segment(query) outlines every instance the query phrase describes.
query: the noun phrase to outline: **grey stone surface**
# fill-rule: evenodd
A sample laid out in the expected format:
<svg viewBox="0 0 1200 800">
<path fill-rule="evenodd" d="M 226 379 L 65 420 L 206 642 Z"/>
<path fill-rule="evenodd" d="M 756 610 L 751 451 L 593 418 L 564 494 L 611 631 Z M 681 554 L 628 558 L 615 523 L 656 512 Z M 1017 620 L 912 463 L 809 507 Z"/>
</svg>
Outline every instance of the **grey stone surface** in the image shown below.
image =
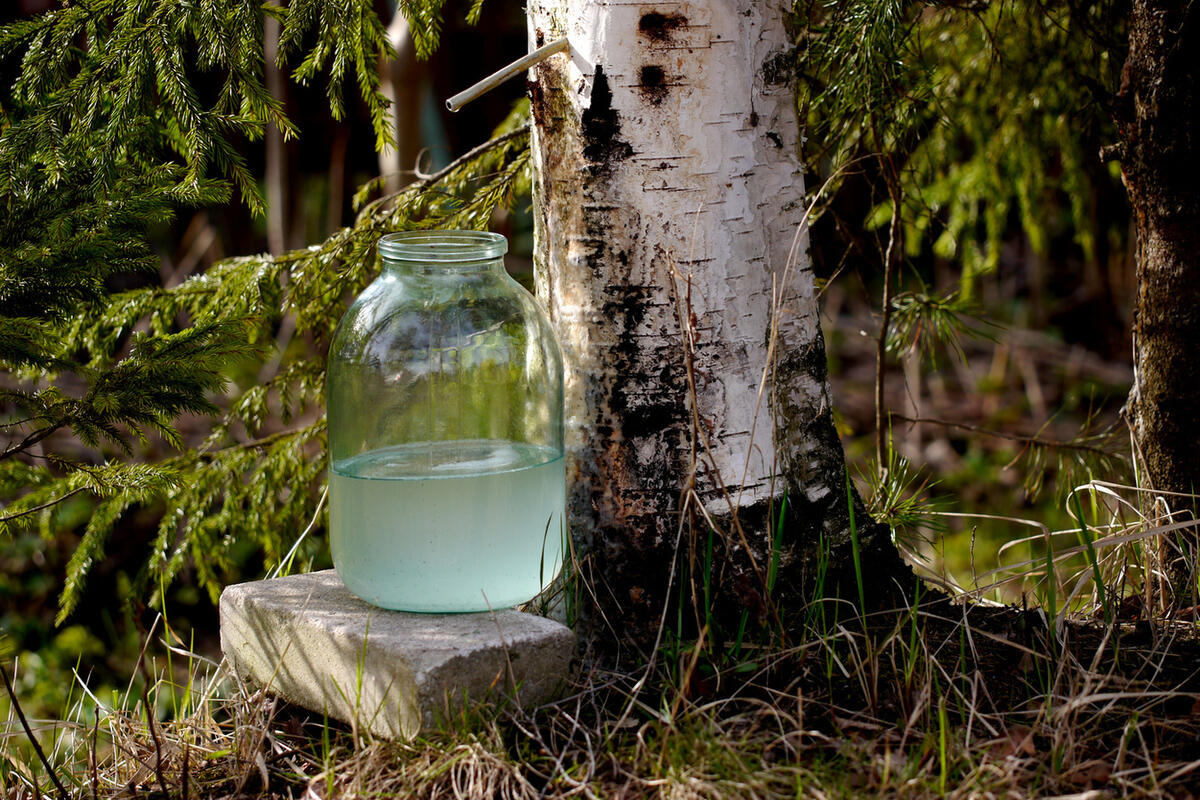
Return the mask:
<svg viewBox="0 0 1200 800">
<path fill-rule="evenodd" d="M 575 633 L 558 622 L 510 609 L 470 614 L 418 614 L 377 609 L 349 593 L 333 570 L 228 586 L 220 597 L 220 626 L 222 649 L 239 675 L 248 677 L 294 703 L 388 738 L 412 738 L 420 729 L 437 726 L 470 703 L 506 696 L 527 706 L 547 702 L 565 687 L 576 646 Z"/>
</svg>

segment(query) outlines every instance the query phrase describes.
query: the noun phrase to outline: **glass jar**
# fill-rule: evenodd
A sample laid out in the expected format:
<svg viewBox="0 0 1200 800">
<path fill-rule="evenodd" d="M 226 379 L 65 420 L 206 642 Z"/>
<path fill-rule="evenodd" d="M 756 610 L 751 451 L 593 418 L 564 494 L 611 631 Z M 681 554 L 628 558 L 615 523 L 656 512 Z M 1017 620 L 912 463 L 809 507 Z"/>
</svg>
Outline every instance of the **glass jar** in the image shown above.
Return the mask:
<svg viewBox="0 0 1200 800">
<path fill-rule="evenodd" d="M 506 273 L 502 261 L 508 244 L 502 235 L 472 231 L 427 231 L 390 234 L 379 242 L 383 273 L 350 306 L 332 337 L 327 377 L 328 438 L 331 462 L 329 491 L 331 548 L 335 566 L 346 587 L 364 600 L 384 608 L 423 612 L 465 612 L 512 606 L 529 600 L 547 586 L 560 569 L 564 531 L 563 374 L 561 351 L 547 317 L 532 296 Z"/>
</svg>

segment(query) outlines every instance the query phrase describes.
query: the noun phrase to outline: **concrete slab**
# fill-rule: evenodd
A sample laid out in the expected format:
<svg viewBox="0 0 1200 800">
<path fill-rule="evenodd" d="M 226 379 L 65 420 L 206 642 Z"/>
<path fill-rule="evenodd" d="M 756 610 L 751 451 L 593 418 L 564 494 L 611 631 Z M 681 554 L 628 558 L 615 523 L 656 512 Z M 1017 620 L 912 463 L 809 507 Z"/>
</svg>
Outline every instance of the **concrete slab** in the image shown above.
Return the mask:
<svg viewBox="0 0 1200 800">
<path fill-rule="evenodd" d="M 418 614 L 377 609 L 349 593 L 333 570 L 228 586 L 220 597 L 220 625 L 222 649 L 238 674 L 251 679 L 298 705 L 350 723 L 384 738 L 413 738 L 421 728 L 434 728 L 471 703 L 507 696 L 527 706 L 547 702 L 565 687 L 577 643 L 573 631 L 558 622 L 510 609 L 471 614 Z"/>
</svg>

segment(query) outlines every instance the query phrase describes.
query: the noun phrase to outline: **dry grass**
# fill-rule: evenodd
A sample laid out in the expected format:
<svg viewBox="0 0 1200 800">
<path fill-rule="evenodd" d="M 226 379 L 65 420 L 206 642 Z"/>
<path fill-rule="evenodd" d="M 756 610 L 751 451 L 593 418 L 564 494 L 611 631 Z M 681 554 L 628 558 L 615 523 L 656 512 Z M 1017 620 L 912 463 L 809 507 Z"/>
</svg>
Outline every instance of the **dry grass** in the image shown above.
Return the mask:
<svg viewBox="0 0 1200 800">
<path fill-rule="evenodd" d="M 480 798 L 595 797 L 701 798 L 834 797 L 1185 797 L 1200 784 L 1200 653 L 1192 623 L 1103 625 L 1067 620 L 1054 635 L 1036 623 L 1040 614 L 938 604 L 808 629 L 802 644 L 731 663 L 693 645 L 678 648 L 652 678 L 597 670 L 582 675 L 573 694 L 538 710 L 481 708 L 449 730 L 404 743 L 365 740 L 241 684 L 226 669 L 174 648 L 174 671 L 149 656 L 145 692 L 134 682 L 115 707 L 81 693 L 64 722 L 38 722 L 45 749 L 71 794 L 78 797 Z M 0 735 L 0 794 L 12 800 L 53 795 L 14 725 Z"/>
</svg>

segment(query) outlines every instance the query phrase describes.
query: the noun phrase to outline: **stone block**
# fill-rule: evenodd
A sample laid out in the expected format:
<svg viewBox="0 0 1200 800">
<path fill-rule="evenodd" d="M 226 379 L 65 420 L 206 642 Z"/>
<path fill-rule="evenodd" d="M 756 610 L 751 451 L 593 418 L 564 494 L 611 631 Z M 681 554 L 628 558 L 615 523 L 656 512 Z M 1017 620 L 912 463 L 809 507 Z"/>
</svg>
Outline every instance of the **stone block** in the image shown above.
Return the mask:
<svg viewBox="0 0 1200 800">
<path fill-rule="evenodd" d="M 423 728 L 436 727 L 468 704 L 506 696 L 526 706 L 548 702 L 565 688 L 576 649 L 575 633 L 556 621 L 510 609 L 464 614 L 418 614 L 377 609 L 349 593 L 333 570 L 228 586 L 220 597 L 221 647 L 239 676 L 250 678 L 295 704 L 349 723 L 385 738 L 412 738 Z"/>
</svg>

